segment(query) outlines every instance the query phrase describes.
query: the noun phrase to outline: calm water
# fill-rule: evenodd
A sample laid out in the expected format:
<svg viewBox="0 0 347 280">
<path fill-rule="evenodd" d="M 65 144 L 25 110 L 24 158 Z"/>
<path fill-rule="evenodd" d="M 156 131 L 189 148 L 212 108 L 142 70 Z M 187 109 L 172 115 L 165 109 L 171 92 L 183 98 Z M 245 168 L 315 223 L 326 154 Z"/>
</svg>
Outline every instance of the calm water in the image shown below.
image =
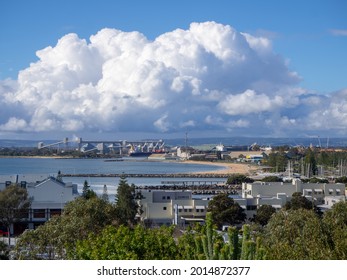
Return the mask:
<svg viewBox="0 0 347 280">
<path fill-rule="evenodd" d="M 173 161 L 157 161 L 141 159 L 126 159 L 122 161 L 106 162 L 102 159 L 63 159 L 41 158 L 0 158 L 0 175 L 21 174 L 47 174 L 56 175 L 59 170 L 63 173 L 70 174 L 76 174 L 80 173 L 85 174 L 106 173 L 146 174 L 188 173 L 192 172 L 211 171 L 223 169 L 223 167 L 208 165 L 181 163 Z M 86 179 L 96 192 L 100 194 L 103 190 L 103 186 L 106 185 L 110 195 L 114 194 L 117 186 L 119 182 L 119 178 L 111 177 L 66 177 L 63 181 L 77 183 L 80 189 Z M 134 184 L 138 186 L 147 186 L 160 185 L 162 181 L 171 180 L 170 178 L 130 178 L 126 178 L 130 184 Z M 194 180 L 192 179 L 176 178 L 173 180 Z M 218 179 L 220 181 L 225 181 L 225 179 Z M 209 180 L 207 179 L 200 179 L 203 181 Z M 210 180 L 216 181 L 217 179 Z"/>
<path fill-rule="evenodd" d="M 76 174 L 80 173 L 84 174 L 103 173 L 114 173 L 137 174 L 155 174 L 178 173 L 216 170 L 220 170 L 222 167 L 217 166 L 196 164 L 184 163 L 180 163 L 172 161 L 135 160 L 132 159 L 120 161 L 107 162 L 102 159 L 63 159 L 41 158 L 0 158 L 0 175 L 15 174 L 45 174 L 43 173 L 56 174 L 59 170 L 63 173 L 68 174 Z"/>
</svg>

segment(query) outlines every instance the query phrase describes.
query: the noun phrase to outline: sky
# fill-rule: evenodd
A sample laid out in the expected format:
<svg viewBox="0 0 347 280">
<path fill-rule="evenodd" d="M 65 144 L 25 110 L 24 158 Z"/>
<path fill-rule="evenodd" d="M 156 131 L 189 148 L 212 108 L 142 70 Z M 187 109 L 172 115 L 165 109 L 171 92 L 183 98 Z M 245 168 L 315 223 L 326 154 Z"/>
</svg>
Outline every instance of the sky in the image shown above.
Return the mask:
<svg viewBox="0 0 347 280">
<path fill-rule="evenodd" d="M 97 139 L 110 138 L 114 139 L 156 137 L 160 138 L 183 137 L 186 132 L 195 137 L 224 136 L 294 137 L 347 137 L 347 0 L 300 1 L 206 0 L 145 1 L 135 0 L 122 1 L 54 0 L 0 0 L 0 125 L 0 139 L 41 139 L 77 136 Z"/>
</svg>

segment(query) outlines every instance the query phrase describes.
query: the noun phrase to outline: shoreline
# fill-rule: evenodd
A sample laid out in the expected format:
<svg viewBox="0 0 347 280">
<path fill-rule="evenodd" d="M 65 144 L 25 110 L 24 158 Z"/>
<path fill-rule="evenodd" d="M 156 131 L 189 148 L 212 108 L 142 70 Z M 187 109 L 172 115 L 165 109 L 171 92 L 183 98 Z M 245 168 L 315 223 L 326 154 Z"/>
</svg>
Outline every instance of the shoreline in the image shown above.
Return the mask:
<svg viewBox="0 0 347 280">
<path fill-rule="evenodd" d="M 224 162 L 226 163 L 220 162 L 208 162 L 189 160 L 185 160 L 187 161 L 182 161 L 182 163 L 195 164 L 209 165 L 216 166 L 224 167 L 224 168 L 220 170 L 204 171 L 199 171 L 191 173 L 193 174 L 219 174 L 217 175 L 226 174 L 243 174 L 248 175 L 252 173 L 252 171 L 259 169 L 255 166 L 253 166 L 249 164 Z"/>
</svg>

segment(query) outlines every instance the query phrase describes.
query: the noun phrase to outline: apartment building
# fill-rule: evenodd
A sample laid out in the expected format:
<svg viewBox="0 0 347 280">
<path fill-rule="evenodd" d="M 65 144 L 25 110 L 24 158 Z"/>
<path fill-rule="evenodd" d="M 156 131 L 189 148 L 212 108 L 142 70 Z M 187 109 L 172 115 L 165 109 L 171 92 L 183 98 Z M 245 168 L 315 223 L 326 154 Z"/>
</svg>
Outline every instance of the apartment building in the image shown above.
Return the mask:
<svg viewBox="0 0 347 280">
<path fill-rule="evenodd" d="M 243 183 L 242 188 L 241 198 L 236 200 L 243 208 L 247 210 L 247 216 L 252 217 L 260 206 L 265 205 L 270 205 L 278 209 L 282 208 L 286 202 L 291 200 L 292 195 L 296 192 L 300 192 L 316 206 L 321 208 L 323 210 L 330 208 L 334 204 L 340 201 L 345 201 L 345 185 L 340 183 L 335 184 L 329 183 L 302 183 L 302 181 L 298 179 L 293 179 L 291 183 L 275 182 L 265 182 Z"/>
<path fill-rule="evenodd" d="M 139 202 L 142 207 L 143 212 L 140 218 L 144 222 L 154 226 L 177 224 L 177 225 L 184 226 L 190 223 L 200 222 L 204 222 L 205 215 L 209 200 L 205 199 L 192 199 L 192 191 L 180 191 L 158 190 L 141 191 L 143 197 Z"/>
<path fill-rule="evenodd" d="M 0 177 L 0 190 L 13 183 L 16 183 L 27 190 L 29 198 L 31 199 L 31 206 L 27 213 L 23 213 L 27 218 L 22 223 L 18 223 L 12 226 L 11 230 L 11 234 L 16 234 L 21 232 L 25 229 L 33 229 L 49 220 L 53 215 L 60 215 L 66 203 L 73 200 L 79 196 L 76 184 L 62 182 L 54 177 L 49 175 L 9 175 Z"/>
</svg>

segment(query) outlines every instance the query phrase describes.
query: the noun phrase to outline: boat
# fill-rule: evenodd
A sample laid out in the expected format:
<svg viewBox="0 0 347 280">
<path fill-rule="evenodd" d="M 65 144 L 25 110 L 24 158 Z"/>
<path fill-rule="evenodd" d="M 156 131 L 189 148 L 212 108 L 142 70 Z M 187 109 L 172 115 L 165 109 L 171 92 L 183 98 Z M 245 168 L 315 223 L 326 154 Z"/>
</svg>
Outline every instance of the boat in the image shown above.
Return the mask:
<svg viewBox="0 0 347 280">
<path fill-rule="evenodd" d="M 153 154 L 151 153 L 153 152 L 147 152 L 135 151 L 131 151 L 130 153 L 129 151 L 129 156 L 134 157 L 148 157 Z"/>
<path fill-rule="evenodd" d="M 136 145 L 131 145 L 133 144 L 128 145 L 129 150 L 128 155 L 131 157 L 148 157 L 153 154 L 164 154 L 165 152 L 164 146 L 164 142 L 160 141 L 155 144 L 146 142 L 147 143 Z"/>
</svg>

